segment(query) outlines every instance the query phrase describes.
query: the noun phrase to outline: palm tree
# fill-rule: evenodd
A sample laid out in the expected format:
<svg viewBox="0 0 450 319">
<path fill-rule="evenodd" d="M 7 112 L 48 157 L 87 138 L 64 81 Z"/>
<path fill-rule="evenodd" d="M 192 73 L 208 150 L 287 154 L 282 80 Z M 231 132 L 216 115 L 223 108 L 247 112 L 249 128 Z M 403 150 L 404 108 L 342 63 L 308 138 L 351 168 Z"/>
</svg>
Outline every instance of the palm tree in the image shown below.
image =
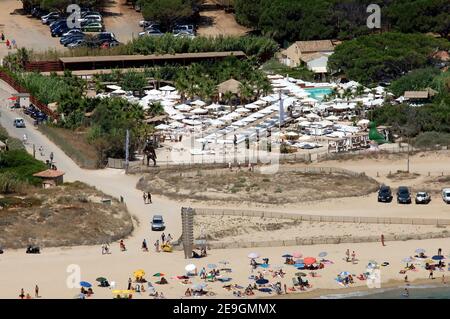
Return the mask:
<svg viewBox="0 0 450 319">
<path fill-rule="evenodd" d="M 229 106 L 231 101 L 231 100 L 234 95 L 232 92 L 228 91 L 224 93 L 222 97 Z"/>
<path fill-rule="evenodd" d="M 254 94 L 252 86 L 247 82 L 244 82 L 240 84 L 240 96 L 242 100 L 243 105 L 244 104 L 251 99 L 252 99 Z"/>
</svg>

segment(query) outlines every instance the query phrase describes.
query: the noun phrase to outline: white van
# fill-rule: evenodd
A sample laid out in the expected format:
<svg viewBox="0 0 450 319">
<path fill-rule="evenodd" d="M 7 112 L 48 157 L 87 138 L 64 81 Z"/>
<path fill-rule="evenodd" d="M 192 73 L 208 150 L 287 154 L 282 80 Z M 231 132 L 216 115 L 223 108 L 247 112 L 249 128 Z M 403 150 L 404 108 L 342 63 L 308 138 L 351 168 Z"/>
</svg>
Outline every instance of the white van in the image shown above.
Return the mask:
<svg viewBox="0 0 450 319">
<path fill-rule="evenodd" d="M 442 198 L 445 203 L 450 204 L 450 188 L 446 188 L 442 190 Z"/>
</svg>

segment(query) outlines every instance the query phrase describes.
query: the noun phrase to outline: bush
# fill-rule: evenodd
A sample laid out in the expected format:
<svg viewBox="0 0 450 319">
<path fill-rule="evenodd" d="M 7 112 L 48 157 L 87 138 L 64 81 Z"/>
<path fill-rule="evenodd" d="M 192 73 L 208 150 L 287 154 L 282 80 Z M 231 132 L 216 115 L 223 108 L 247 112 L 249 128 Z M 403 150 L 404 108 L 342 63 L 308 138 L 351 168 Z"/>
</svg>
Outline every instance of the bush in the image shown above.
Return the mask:
<svg viewBox="0 0 450 319">
<path fill-rule="evenodd" d="M 32 176 L 34 174 L 38 172 L 46 169 L 47 167 L 44 163 L 35 159 L 24 150 L 9 150 L 11 151 L 4 152 L 0 154 L 0 173 L 1 177 L 6 176 L 4 180 L 4 188 L 8 188 L 10 186 L 19 186 L 10 180 L 15 180 L 18 182 L 23 182 L 28 183 L 34 185 L 39 185 L 41 181 L 40 179 Z"/>
</svg>

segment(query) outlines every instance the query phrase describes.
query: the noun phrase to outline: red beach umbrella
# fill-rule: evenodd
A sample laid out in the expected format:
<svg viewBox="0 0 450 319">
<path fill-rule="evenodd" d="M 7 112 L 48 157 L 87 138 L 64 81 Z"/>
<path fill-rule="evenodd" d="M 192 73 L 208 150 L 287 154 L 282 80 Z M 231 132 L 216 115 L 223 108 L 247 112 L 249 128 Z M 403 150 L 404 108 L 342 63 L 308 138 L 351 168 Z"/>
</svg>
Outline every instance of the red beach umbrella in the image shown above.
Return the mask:
<svg viewBox="0 0 450 319">
<path fill-rule="evenodd" d="M 304 259 L 304 264 L 309 265 L 316 263 L 316 258 L 312 257 L 307 257 L 305 258 Z"/>
</svg>

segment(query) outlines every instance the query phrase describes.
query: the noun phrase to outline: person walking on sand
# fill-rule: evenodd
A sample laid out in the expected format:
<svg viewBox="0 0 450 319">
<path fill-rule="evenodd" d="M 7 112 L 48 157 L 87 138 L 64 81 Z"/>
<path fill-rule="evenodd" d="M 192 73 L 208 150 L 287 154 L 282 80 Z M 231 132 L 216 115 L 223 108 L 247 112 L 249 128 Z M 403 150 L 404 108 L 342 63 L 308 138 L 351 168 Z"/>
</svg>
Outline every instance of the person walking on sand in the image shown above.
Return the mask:
<svg viewBox="0 0 450 319">
<path fill-rule="evenodd" d="M 348 248 L 346 251 L 346 262 L 349 262 L 350 258 L 350 252 Z"/>
<path fill-rule="evenodd" d="M 10 42 L 8 38 L 6 41 L 6 45 L 7 49 L 11 49 L 10 44 Z"/>
<path fill-rule="evenodd" d="M 5 41 L 5 36 L 3 32 L 1 34 L 1 41 Z"/>
<path fill-rule="evenodd" d="M 170 233 L 169 233 L 167 237 L 167 243 L 170 243 L 172 240 L 173 239 Z"/>
<path fill-rule="evenodd" d="M 14 40 L 13 38 L 11 42 L 13 49 L 17 49 L 17 46 L 15 38 Z"/>
<path fill-rule="evenodd" d="M 129 278 L 128 283 L 128 285 L 127 290 L 131 290 L 132 280 L 133 279 Z"/>
<path fill-rule="evenodd" d="M 446 284 L 445 275 L 442 275 L 441 283 L 444 284 Z"/>
<path fill-rule="evenodd" d="M 147 204 L 147 195 L 144 191 L 143 193 L 143 196 L 144 204 Z"/>
<path fill-rule="evenodd" d="M 147 192 L 148 201 L 151 205 L 152 203 L 152 197 L 150 192 Z"/>
<path fill-rule="evenodd" d="M 146 252 L 148 252 L 148 247 L 147 246 L 146 239 L 144 239 L 142 245 L 142 250 Z"/>
<path fill-rule="evenodd" d="M 433 272 L 433 271 L 431 268 L 430 271 L 428 279 L 434 279 Z"/>
<path fill-rule="evenodd" d="M 356 259 L 356 255 L 355 251 L 353 251 L 351 257 L 352 255 L 352 259 L 351 260 L 353 265 L 355 263 Z"/>
<path fill-rule="evenodd" d="M 156 250 L 154 251 L 159 252 L 159 240 L 156 240 L 155 245 L 154 243 L 155 249 Z"/>
<path fill-rule="evenodd" d="M 386 246 L 385 245 L 384 239 L 385 239 L 383 234 L 381 234 L 381 240 L 382 246 Z"/>
<path fill-rule="evenodd" d="M 165 236 L 164 231 L 161 236 L 161 241 L 163 245 L 165 242 Z"/>
<path fill-rule="evenodd" d="M 25 289 L 21 288 L 20 295 L 19 294 L 20 299 L 24 299 L 25 295 L 24 290 Z"/>
<path fill-rule="evenodd" d="M 442 252 L 442 250 L 440 247 L 438 250 L 438 256 L 441 256 Z"/>
<path fill-rule="evenodd" d="M 39 288 L 37 284 L 35 286 L 35 297 L 38 298 L 39 298 Z"/>
</svg>

